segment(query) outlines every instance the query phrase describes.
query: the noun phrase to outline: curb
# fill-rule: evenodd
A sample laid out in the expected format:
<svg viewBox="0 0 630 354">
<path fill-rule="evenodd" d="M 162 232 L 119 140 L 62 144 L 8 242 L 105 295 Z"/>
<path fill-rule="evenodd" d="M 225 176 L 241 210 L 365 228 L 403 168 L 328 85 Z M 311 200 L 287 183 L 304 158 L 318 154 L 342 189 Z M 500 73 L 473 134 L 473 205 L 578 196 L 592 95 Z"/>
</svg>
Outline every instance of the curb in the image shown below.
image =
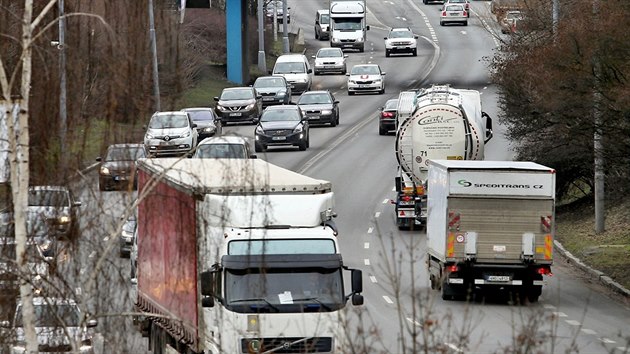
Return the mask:
<svg viewBox="0 0 630 354">
<path fill-rule="evenodd" d="M 564 248 L 564 246 L 558 241 L 554 239 L 554 243 L 556 250 L 560 251 L 560 254 L 566 258 L 568 263 L 571 263 L 586 273 L 595 278 L 603 285 L 607 287 L 617 293 L 630 299 L 630 291 L 620 284 L 616 282 L 610 277 L 605 275 L 604 273 L 589 266 L 584 263 L 570 252 Z"/>
</svg>

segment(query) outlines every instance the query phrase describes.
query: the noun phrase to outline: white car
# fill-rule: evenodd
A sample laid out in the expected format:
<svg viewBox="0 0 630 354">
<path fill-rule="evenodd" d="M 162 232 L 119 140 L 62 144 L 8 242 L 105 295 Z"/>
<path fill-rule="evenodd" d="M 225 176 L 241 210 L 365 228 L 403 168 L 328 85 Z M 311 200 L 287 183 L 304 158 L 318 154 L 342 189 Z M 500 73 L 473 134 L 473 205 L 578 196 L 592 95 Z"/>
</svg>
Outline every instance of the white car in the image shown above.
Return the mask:
<svg viewBox="0 0 630 354">
<path fill-rule="evenodd" d="M 346 74 L 348 77 L 347 85 L 348 95 L 352 95 L 357 92 L 376 92 L 382 95 L 385 91 L 385 84 L 384 77 L 386 73 L 382 71 L 378 64 L 360 64 L 353 67 L 350 72 Z"/>
<path fill-rule="evenodd" d="M 469 25 L 468 24 L 468 12 L 465 8 L 465 5 L 459 4 L 445 4 L 442 8 L 440 16 L 440 25 L 443 26 L 448 23 L 461 23 L 465 26 Z"/>
<path fill-rule="evenodd" d="M 393 53 L 410 53 L 414 56 L 417 56 L 417 42 L 418 36 L 413 34 L 413 32 L 408 28 L 392 28 L 389 32 L 387 37 L 384 37 L 385 43 L 385 53 L 387 58 Z"/>
<path fill-rule="evenodd" d="M 320 48 L 316 54 L 317 55 L 311 56 L 315 59 L 314 66 L 314 75 L 333 72 L 334 73 L 340 73 L 345 75 L 347 71 L 346 60 L 348 55 L 343 53 L 343 51 L 339 48 Z"/>
<path fill-rule="evenodd" d="M 251 153 L 250 144 L 246 138 L 239 136 L 229 136 L 225 135 L 221 136 L 213 137 L 206 139 L 199 144 L 193 157 L 194 158 L 232 158 L 241 159 L 254 158 L 257 156 Z"/>
<path fill-rule="evenodd" d="M 144 137 L 144 142 L 147 153 L 152 157 L 156 157 L 162 155 L 192 155 L 198 140 L 198 134 L 196 126 L 187 112 L 175 111 L 171 112 L 155 112 L 151 118 Z"/>
<path fill-rule="evenodd" d="M 470 17 L 470 1 L 468 0 L 445 0 L 444 3 L 444 5 L 456 4 L 460 4 L 464 6 L 464 8 L 467 13 L 467 17 Z"/>
</svg>

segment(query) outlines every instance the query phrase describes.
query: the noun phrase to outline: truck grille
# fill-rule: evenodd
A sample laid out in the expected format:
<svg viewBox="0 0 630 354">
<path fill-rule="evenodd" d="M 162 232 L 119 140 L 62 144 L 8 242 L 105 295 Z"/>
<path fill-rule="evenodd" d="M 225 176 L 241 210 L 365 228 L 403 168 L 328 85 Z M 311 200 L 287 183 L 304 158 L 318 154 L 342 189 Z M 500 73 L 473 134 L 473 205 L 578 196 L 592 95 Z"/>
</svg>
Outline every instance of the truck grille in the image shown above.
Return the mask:
<svg viewBox="0 0 630 354">
<path fill-rule="evenodd" d="M 332 338 L 328 337 L 298 338 L 299 337 L 290 337 L 286 338 L 259 338 L 241 339 L 241 349 L 242 353 L 246 353 L 272 351 L 274 353 L 296 354 L 299 353 L 327 353 L 332 351 Z"/>
</svg>

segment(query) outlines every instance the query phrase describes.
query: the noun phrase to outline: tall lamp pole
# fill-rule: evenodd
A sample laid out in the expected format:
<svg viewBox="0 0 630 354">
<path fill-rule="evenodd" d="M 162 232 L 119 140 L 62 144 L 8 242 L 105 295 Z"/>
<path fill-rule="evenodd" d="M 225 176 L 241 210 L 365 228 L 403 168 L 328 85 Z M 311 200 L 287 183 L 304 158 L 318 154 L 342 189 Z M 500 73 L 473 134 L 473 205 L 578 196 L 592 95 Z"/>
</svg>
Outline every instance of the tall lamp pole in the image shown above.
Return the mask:
<svg viewBox="0 0 630 354">
<path fill-rule="evenodd" d="M 267 73 L 266 64 L 266 58 L 264 48 L 264 25 L 263 0 L 258 0 L 258 30 L 259 40 L 258 63 L 259 72 L 263 73 Z"/>
<path fill-rule="evenodd" d="M 160 97 L 159 78 L 157 52 L 154 17 L 153 0 L 148 0 L 149 12 L 149 22 L 150 28 L 149 30 L 151 46 L 152 57 L 153 71 L 153 79 L 155 106 L 155 111 L 161 111 Z"/>
<path fill-rule="evenodd" d="M 287 0 L 283 0 L 283 51 L 285 54 L 290 52 L 289 45 L 288 32 L 287 23 L 288 15 Z"/>
<path fill-rule="evenodd" d="M 67 95 L 66 72 L 66 60 L 65 37 L 65 21 L 64 0 L 58 0 L 59 18 L 58 24 L 59 28 L 58 48 L 59 52 L 59 75 L 60 79 L 59 108 L 59 117 L 60 155 L 59 159 L 62 170 L 65 174 L 65 146 L 67 126 Z"/>
</svg>

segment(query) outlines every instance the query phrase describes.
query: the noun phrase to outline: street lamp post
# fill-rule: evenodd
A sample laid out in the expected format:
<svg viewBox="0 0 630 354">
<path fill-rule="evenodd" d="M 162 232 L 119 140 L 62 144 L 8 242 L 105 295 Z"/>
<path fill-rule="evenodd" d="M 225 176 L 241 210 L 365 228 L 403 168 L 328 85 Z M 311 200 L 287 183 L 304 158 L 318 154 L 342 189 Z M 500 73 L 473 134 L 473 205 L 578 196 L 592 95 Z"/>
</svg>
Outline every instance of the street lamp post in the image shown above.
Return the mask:
<svg viewBox="0 0 630 354">
<path fill-rule="evenodd" d="M 153 82 L 155 105 L 155 111 L 161 111 L 160 96 L 159 79 L 156 38 L 155 29 L 154 17 L 153 0 L 148 0 L 149 12 L 149 22 L 150 30 L 149 28 L 151 47 L 152 56 L 153 72 Z"/>
<path fill-rule="evenodd" d="M 59 18 L 58 24 L 59 28 L 59 35 L 57 47 L 59 51 L 59 72 L 60 82 L 59 105 L 59 131 L 60 141 L 59 143 L 60 151 L 59 162 L 65 174 L 65 146 L 67 127 L 67 95 L 66 72 L 66 62 L 65 39 L 65 21 L 64 0 L 58 0 Z"/>
<path fill-rule="evenodd" d="M 287 23 L 288 15 L 287 0 L 283 0 L 283 51 L 285 54 L 290 52 L 289 46 L 288 31 Z"/>
<path fill-rule="evenodd" d="M 265 73 L 267 72 L 266 65 L 266 57 L 264 49 L 264 25 L 263 2 L 265 0 L 258 0 L 258 30 L 259 40 L 258 63 L 258 67 L 260 72 Z"/>
</svg>

